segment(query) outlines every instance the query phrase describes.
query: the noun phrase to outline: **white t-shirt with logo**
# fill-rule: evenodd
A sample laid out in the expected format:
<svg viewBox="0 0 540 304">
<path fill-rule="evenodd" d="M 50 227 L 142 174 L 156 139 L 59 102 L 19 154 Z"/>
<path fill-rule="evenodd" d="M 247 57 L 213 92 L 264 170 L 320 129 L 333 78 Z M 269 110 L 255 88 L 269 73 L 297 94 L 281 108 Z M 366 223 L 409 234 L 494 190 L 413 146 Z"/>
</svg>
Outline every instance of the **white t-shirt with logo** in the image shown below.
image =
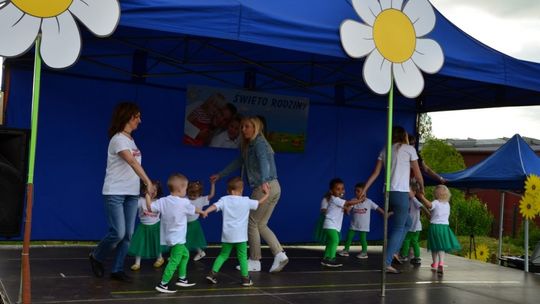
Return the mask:
<svg viewBox="0 0 540 304">
<path fill-rule="evenodd" d="M 142 158 L 141 152 L 137 147 L 133 139 L 131 139 L 122 133 L 116 133 L 111 139 L 108 146 L 107 157 L 107 163 L 105 179 L 102 191 L 102 194 L 107 195 L 140 195 L 140 179 L 132 168 L 123 158 L 118 155 L 119 152 L 129 150 L 129 151 L 139 164 L 141 164 Z"/>
<path fill-rule="evenodd" d="M 158 223 L 160 220 L 160 213 L 158 212 L 151 212 L 147 210 L 146 205 L 146 200 L 144 197 L 140 197 L 138 201 L 138 209 L 139 217 L 141 224 L 148 225 L 152 225 Z"/>
<path fill-rule="evenodd" d="M 187 226 L 187 216 L 195 214 L 195 207 L 190 203 L 188 199 L 170 195 L 152 202 L 151 206 L 152 212 L 161 212 L 160 239 L 161 245 L 173 246 L 179 244 L 185 244 L 186 240 Z"/>
<path fill-rule="evenodd" d="M 323 229 L 334 229 L 340 232 L 342 224 L 344 211 L 343 208 L 346 202 L 347 201 L 338 197 L 332 196 L 329 201 L 325 219 L 323 225 Z"/>
<path fill-rule="evenodd" d="M 441 202 L 437 200 L 432 201 L 432 206 L 430 210 L 431 212 L 431 216 L 430 223 L 435 224 L 444 224 L 449 225 L 450 208 L 450 204 L 447 202 Z"/>
<path fill-rule="evenodd" d="M 246 242 L 248 239 L 248 223 L 250 210 L 257 210 L 259 203 L 257 200 L 253 200 L 248 197 L 233 195 L 228 195 L 221 198 L 214 204 L 217 207 L 217 211 L 222 211 L 223 215 L 222 237 L 221 240 L 224 243 L 235 243 Z"/>
<path fill-rule="evenodd" d="M 409 192 L 410 178 L 410 171 L 411 167 L 410 162 L 413 161 L 418 160 L 418 156 L 415 148 L 409 145 L 396 143 L 392 147 L 391 176 L 390 191 Z M 382 161 L 384 165 L 386 161 L 386 149 L 383 149 L 380 153 L 378 159 Z"/>
<path fill-rule="evenodd" d="M 422 231 L 422 227 L 420 215 L 422 204 L 416 197 L 411 197 L 413 198 L 409 198 L 409 214 L 411 218 L 412 222 L 412 225 L 409 231 L 412 232 Z"/>
<path fill-rule="evenodd" d="M 350 225 L 350 229 L 355 231 L 359 231 L 370 232 L 370 224 L 371 210 L 375 210 L 380 207 L 370 199 L 366 198 L 363 202 L 355 205 L 353 207 L 351 210 L 352 217 Z"/>
<path fill-rule="evenodd" d="M 204 207 L 209 205 L 209 201 L 208 196 L 201 196 L 193 200 L 189 200 L 191 204 L 195 206 L 195 208 L 202 210 L 203 208 Z M 199 218 L 199 214 L 194 214 L 196 215 L 189 215 L 188 218 L 188 222 L 191 222 L 196 220 Z"/>
</svg>

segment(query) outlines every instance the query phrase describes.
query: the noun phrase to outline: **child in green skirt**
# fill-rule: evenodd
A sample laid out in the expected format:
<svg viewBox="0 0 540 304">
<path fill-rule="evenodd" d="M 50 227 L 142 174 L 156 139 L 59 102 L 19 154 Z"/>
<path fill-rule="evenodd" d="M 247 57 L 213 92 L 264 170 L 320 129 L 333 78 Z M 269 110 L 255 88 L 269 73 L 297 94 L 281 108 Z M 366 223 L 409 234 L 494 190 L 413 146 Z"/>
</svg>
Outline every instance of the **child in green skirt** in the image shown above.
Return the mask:
<svg viewBox="0 0 540 304">
<path fill-rule="evenodd" d="M 457 251 L 461 249 L 461 245 L 450 228 L 449 224 L 450 206 L 449 202 L 451 194 L 448 188 L 442 184 L 435 187 L 434 194 L 435 199 L 433 202 L 429 202 L 421 192 L 418 196 L 422 202 L 431 212 L 430 226 L 428 232 L 428 236 L 427 249 L 431 251 L 433 262 L 431 265 L 431 269 L 441 275 L 444 273 L 444 264 L 445 252 Z"/>
<path fill-rule="evenodd" d="M 149 212 L 146 207 L 146 202 L 144 197 L 146 193 L 146 187 L 141 182 L 141 196 L 138 202 L 138 212 L 140 223 L 137 227 L 134 233 L 128 250 L 128 254 L 135 257 L 135 262 L 131 267 L 132 272 L 140 270 L 140 266 L 141 258 L 149 259 L 150 258 L 156 258 L 153 266 L 157 268 L 161 267 L 164 262 L 162 255 L 162 247 L 160 244 L 160 216 L 159 212 Z M 156 189 L 156 193 L 152 199 L 154 200 L 160 198 L 162 195 L 162 189 L 159 181 L 152 181 L 152 182 Z"/>
<path fill-rule="evenodd" d="M 198 261 L 206 255 L 204 250 L 207 246 L 207 244 L 202 227 L 199 221 L 198 222 L 199 214 L 188 216 L 188 220 L 186 240 L 186 246 L 190 252 L 195 251 L 197 252 L 193 259 L 194 261 Z M 211 188 L 210 193 L 206 196 L 202 196 L 203 190 L 203 184 L 199 181 L 193 181 L 188 184 L 187 193 L 188 198 L 191 204 L 197 208 L 202 210 L 204 207 L 209 205 L 209 201 L 215 196 L 215 182 L 211 182 Z"/>
<path fill-rule="evenodd" d="M 209 283 L 217 284 L 217 275 L 220 269 L 229 257 L 229 256 L 234 247 L 237 253 L 242 279 L 242 286 L 248 287 L 254 285 L 249 277 L 248 272 L 247 247 L 248 233 L 248 223 L 250 211 L 257 209 L 259 205 L 264 203 L 270 195 L 263 190 L 264 195 L 259 201 L 250 199 L 249 197 L 242 196 L 243 190 L 243 180 L 239 177 L 234 177 L 229 180 L 227 184 L 227 191 L 229 195 L 223 197 L 203 212 L 203 217 L 207 217 L 208 213 L 215 211 L 222 211 L 223 215 L 222 234 L 222 246 L 221 251 L 214 263 L 211 271 L 206 278 Z"/>
<path fill-rule="evenodd" d="M 320 205 L 320 212 L 319 217 L 316 224 L 314 232 L 314 238 L 317 242 L 321 244 L 325 244 L 326 242 L 326 234 L 323 228 L 324 221 L 326 216 L 326 212 L 328 207 L 328 200 L 331 195 L 328 191 L 323 198 Z"/>
<path fill-rule="evenodd" d="M 412 224 L 407 233 L 403 242 L 401 250 L 401 256 L 400 260 L 404 262 L 409 259 L 409 253 L 411 247 L 413 252 L 414 257 L 410 259 L 410 263 L 416 265 L 421 265 L 419 238 L 422 229 L 421 219 L 420 216 L 420 212 L 422 208 L 425 208 L 421 202 L 416 198 L 416 194 L 418 193 L 419 187 L 416 181 L 412 180 L 410 183 L 409 202 L 409 215 L 411 219 Z"/>
</svg>

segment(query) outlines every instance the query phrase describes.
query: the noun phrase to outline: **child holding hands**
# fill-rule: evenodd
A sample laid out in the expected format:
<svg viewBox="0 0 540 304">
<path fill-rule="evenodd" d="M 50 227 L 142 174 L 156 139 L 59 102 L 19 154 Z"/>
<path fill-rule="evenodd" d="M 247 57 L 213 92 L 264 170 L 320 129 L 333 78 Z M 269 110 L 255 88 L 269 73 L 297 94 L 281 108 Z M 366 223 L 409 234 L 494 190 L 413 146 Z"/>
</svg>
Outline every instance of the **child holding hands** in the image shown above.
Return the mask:
<svg viewBox="0 0 540 304">
<path fill-rule="evenodd" d="M 223 211 L 222 238 L 222 246 L 221 251 L 214 263 L 211 271 L 206 278 L 209 283 L 217 284 L 217 275 L 220 269 L 229 257 L 229 255 L 234 247 L 237 253 L 242 279 L 242 286 L 248 287 L 253 285 L 248 273 L 247 247 L 248 233 L 248 223 L 250 210 L 256 210 L 260 204 L 262 204 L 267 200 L 269 193 L 263 191 L 264 195 L 259 201 L 250 199 L 249 197 L 242 196 L 243 190 L 243 180 L 239 177 L 234 177 L 227 182 L 227 189 L 228 195 L 221 198 L 203 212 L 203 217 L 214 211 Z"/>
<path fill-rule="evenodd" d="M 371 210 L 377 210 L 380 214 L 384 216 L 384 210 L 371 200 L 368 198 L 364 198 L 360 203 L 353 206 L 349 212 L 352 213 L 352 217 L 345 244 L 344 249 L 338 253 L 341 256 L 349 256 L 349 249 L 352 242 L 357 233 L 359 233 L 362 250 L 356 257 L 359 259 L 368 259 L 367 251 L 368 247 L 367 240 L 367 235 L 370 230 L 370 224 Z M 355 186 L 355 195 L 356 199 L 361 199 L 363 190 L 365 187 L 365 183 L 357 183 Z"/>
<path fill-rule="evenodd" d="M 364 197 L 354 199 L 347 201 L 341 198 L 344 194 L 345 190 L 344 187 L 344 183 L 340 178 L 335 178 L 330 181 L 330 188 L 328 200 L 329 202 L 323 227 L 327 237 L 326 240 L 326 246 L 323 259 L 320 264 L 326 267 L 339 267 L 344 266 L 337 262 L 335 258 L 338 245 L 339 244 L 340 236 L 339 236 L 342 224 L 344 210 L 351 206 L 359 203 L 364 200 Z"/>
<path fill-rule="evenodd" d="M 431 269 L 442 275 L 444 271 L 444 264 L 445 252 L 457 251 L 461 249 L 461 245 L 450 228 L 449 224 L 450 206 L 449 202 L 451 194 L 448 188 L 442 184 L 435 187 L 434 194 L 435 199 L 432 203 L 426 199 L 422 193 L 417 195 L 422 202 L 431 212 L 430 226 L 428 232 L 428 236 L 427 249 L 431 251 L 433 262 L 431 265 Z"/>
<path fill-rule="evenodd" d="M 193 259 L 194 261 L 198 261 L 207 255 L 204 251 L 207 245 L 206 239 L 201 225 L 198 220 L 199 214 L 189 215 L 188 219 L 186 241 L 186 246 L 190 252 L 195 250 L 197 253 Z M 211 183 L 210 193 L 206 196 L 202 196 L 203 190 L 203 184 L 199 181 L 188 182 L 187 195 L 190 203 L 200 210 L 209 205 L 209 201 L 215 196 L 215 181 Z"/>
<path fill-rule="evenodd" d="M 177 291 L 169 289 L 169 283 L 173 276 L 174 272 L 178 269 L 178 279 L 176 283 L 177 286 L 188 287 L 195 285 L 195 283 L 190 283 L 187 278 L 187 265 L 189 258 L 189 252 L 185 246 L 187 225 L 187 216 L 202 212 L 194 206 L 185 198 L 188 181 L 184 175 L 180 174 L 173 174 L 169 178 L 167 184 L 170 191 L 170 195 L 153 201 L 150 195 L 146 194 L 146 202 L 147 210 L 161 213 L 161 222 L 160 237 L 162 245 L 166 245 L 171 247 L 169 260 L 162 277 L 161 282 L 156 285 L 155 289 L 160 292 L 167 293 L 173 293 Z"/>
</svg>

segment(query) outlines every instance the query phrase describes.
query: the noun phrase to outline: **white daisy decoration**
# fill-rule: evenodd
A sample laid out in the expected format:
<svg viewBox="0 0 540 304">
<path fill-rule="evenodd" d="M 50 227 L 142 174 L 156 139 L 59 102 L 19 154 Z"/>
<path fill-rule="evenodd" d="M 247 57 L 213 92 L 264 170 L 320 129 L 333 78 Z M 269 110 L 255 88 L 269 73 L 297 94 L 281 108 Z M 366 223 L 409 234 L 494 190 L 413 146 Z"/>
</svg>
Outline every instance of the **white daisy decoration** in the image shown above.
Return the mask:
<svg viewBox="0 0 540 304">
<path fill-rule="evenodd" d="M 434 11 L 428 0 L 410 0 L 403 6 L 404 0 L 352 0 L 353 8 L 365 23 L 347 19 L 341 25 L 340 30 L 341 42 L 345 51 L 350 57 L 357 58 L 367 56 L 363 68 L 363 77 L 368 87 L 376 93 L 381 95 L 386 94 L 390 91 L 392 79 L 394 79 L 398 89 L 405 97 L 414 98 L 420 95 L 424 87 L 424 79 L 420 70 L 430 74 L 436 73 L 443 67 L 444 57 L 442 49 L 436 41 L 423 37 L 434 29 L 436 19 Z"/>
<path fill-rule="evenodd" d="M 79 57 L 81 46 L 81 36 L 75 18 L 82 22 L 95 36 L 102 37 L 111 35 L 115 30 L 120 18 L 120 8 L 117 0 L 0 0 L 0 56 L 13 57 L 23 54 L 31 48 L 40 32 L 42 36 L 40 48 L 41 56 L 45 64 L 52 68 L 65 68 L 74 64 Z"/>
</svg>

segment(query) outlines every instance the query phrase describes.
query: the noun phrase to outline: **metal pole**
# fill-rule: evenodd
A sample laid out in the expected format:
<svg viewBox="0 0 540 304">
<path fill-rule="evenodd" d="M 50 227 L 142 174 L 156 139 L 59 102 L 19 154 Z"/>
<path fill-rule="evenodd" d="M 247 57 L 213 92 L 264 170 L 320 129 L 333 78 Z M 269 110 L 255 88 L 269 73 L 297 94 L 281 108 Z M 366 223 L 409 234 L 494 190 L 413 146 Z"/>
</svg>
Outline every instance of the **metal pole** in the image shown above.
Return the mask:
<svg viewBox="0 0 540 304">
<path fill-rule="evenodd" d="M 504 224 L 503 226 L 504 218 L 504 211 L 505 195 L 505 191 L 501 191 L 500 198 L 500 207 L 499 226 L 499 230 L 498 251 L 498 255 L 497 253 L 498 260 L 498 264 L 501 265 L 502 250 L 503 236 Z"/>
<path fill-rule="evenodd" d="M 529 272 L 529 220 L 527 219 L 525 219 L 524 225 L 525 231 L 524 244 L 525 252 L 524 257 L 525 255 L 524 264 L 524 270 L 525 272 Z"/>
<path fill-rule="evenodd" d="M 386 162 L 385 186 L 384 223 L 383 249 L 382 266 L 381 289 L 381 296 L 384 297 L 386 290 L 386 260 L 388 240 L 388 216 L 389 202 L 391 170 L 392 148 L 392 139 L 393 117 L 393 79 L 391 79 L 391 86 L 389 94 L 388 104 L 387 133 Z"/>
<path fill-rule="evenodd" d="M 37 136 L 40 88 L 41 68 L 40 45 L 41 35 L 38 35 L 35 44 L 35 57 L 33 81 L 32 111 L 31 118 L 31 131 L 29 157 L 28 177 L 26 199 L 26 211 L 23 244 L 23 248 L 21 256 L 21 288 L 20 295 L 23 304 L 31 303 L 31 285 L 30 266 L 29 255 L 31 232 L 32 213 L 33 203 L 33 184 L 35 161 L 35 156 Z"/>
</svg>

